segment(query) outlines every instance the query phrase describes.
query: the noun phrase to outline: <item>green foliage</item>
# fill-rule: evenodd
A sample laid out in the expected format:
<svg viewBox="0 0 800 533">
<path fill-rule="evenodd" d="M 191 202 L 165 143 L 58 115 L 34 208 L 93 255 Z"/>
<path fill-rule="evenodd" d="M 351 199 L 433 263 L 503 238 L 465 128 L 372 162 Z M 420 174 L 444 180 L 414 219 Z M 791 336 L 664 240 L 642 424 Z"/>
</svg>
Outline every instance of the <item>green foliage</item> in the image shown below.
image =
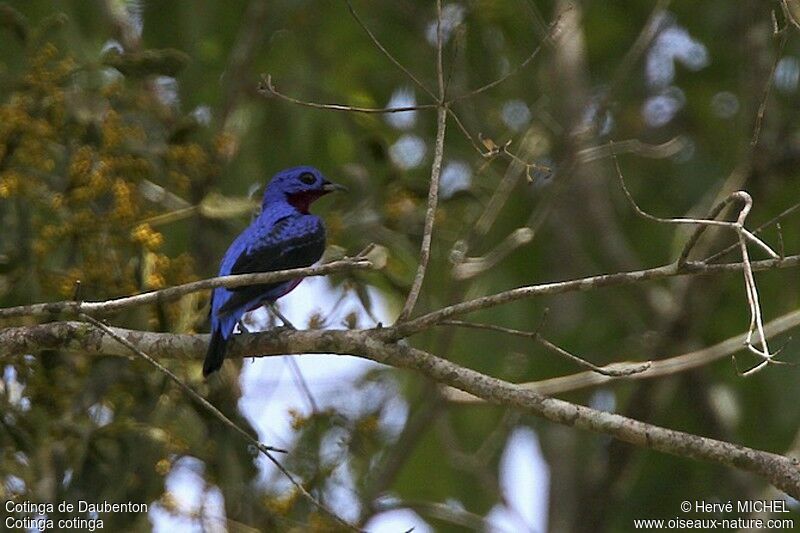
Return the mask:
<svg viewBox="0 0 800 533">
<path fill-rule="evenodd" d="M 411 91 L 419 104 L 430 98 L 389 63 L 339 2 L 271 2 L 260 16 L 254 2 L 60 2 L 35 0 L 0 5 L 0 307 L 73 297 L 78 279 L 84 299 L 120 296 L 214 275 L 225 246 L 248 221 L 260 187 L 276 169 L 310 163 L 354 191 L 346 198 L 323 200 L 315 208 L 326 220 L 333 255 L 353 254 L 374 241 L 387 267 L 380 273 L 335 276 L 334 284 L 354 288 L 365 307 L 374 304 L 365 286 L 375 286 L 391 307 L 402 301 L 414 275 L 422 232 L 434 133 L 434 113 L 419 111 L 413 124 L 397 129 L 384 116 L 318 111 L 256 94 L 260 73 L 270 73 L 279 91 L 301 99 L 383 108 L 398 89 Z M 675 259 L 689 232 L 644 221 L 626 204 L 607 158 L 572 168 L 575 149 L 631 138 L 655 145 L 681 135 L 689 148 L 669 157 L 620 156 L 627 183 L 643 209 L 661 216 L 703 215 L 721 189 L 746 188 L 756 200 L 749 226 L 760 224 L 798 200 L 798 87 L 771 88 L 756 148 L 749 147 L 778 46 L 771 34 L 771 3 L 673 3 L 665 16 L 706 48 L 709 62 L 699 69 L 678 60 L 667 88 L 646 81 L 647 50 L 620 71 L 653 6 L 628 2 L 585 2 L 580 5 L 585 50 L 571 80 L 561 45 L 546 45 L 528 67 L 491 90 L 452 106 L 473 138 L 480 132 L 528 160 L 550 159 L 556 174 L 526 185 L 522 172 L 491 226 L 477 224 L 511 167 L 508 158 L 483 159 L 450 120 L 444 161 L 467 164 L 472 176 L 468 188 L 440 200 L 430 266 L 418 308 L 422 312 L 468 298 L 529 284 L 659 265 Z M 221 489 L 230 529 L 329 530 L 334 526 L 279 477 L 260 481 L 255 456 L 242 441 L 140 361 L 49 352 L 35 355 L 0 353 L 7 375 L 0 390 L 0 499 L 156 501 L 169 511 L 180 511 L 163 482 L 183 456 L 201 460 L 206 487 Z M 414 421 L 434 412 L 419 432 L 399 441 L 377 423 L 389 407 L 387 394 L 357 414 L 327 408 L 312 414 L 296 413 L 292 451 L 286 463 L 315 495 L 326 495 L 344 469 L 353 477 L 355 496 L 370 498 L 385 461 L 402 457 L 385 490 L 406 500 L 457 501 L 481 516 L 501 502 L 496 471 L 508 431 L 501 408 L 445 405 L 418 376 L 389 370 L 368 375 L 356 387 L 396 380 Z M 740 274 L 543 298 L 476 313 L 468 319 L 534 331 L 548 307 L 543 336 L 597 364 L 665 357 L 717 342 L 745 330 L 749 318 Z M 578 507 L 580 519 L 566 522 L 578 529 L 626 531 L 633 518 L 673 517 L 680 501 L 756 498 L 764 487 L 731 471 L 627 448 L 598 437 L 521 419 L 539 434 L 555 487 L 578 503 L 550 502 L 552 524 Z M 621 383 L 612 386 L 617 411 L 646 421 L 782 453 L 794 442 L 800 408 L 788 400 L 796 390 L 796 371 L 781 366 L 742 381 L 727 361 L 647 384 Z M 448 39 L 445 59 L 449 95 L 463 94 L 507 73 L 539 44 L 560 2 L 484 2 L 460 2 L 465 18 Z M 552 378 L 580 370 L 528 340 L 487 332 L 440 328 L 411 339 L 415 345 L 479 371 L 516 382 Z M 355 3 L 361 17 L 391 52 L 430 88 L 435 86 L 434 50 L 424 37 L 435 14 L 433 1 Z M 206 295 L 195 295 L 170 305 L 141 309 L 110 318 L 120 326 L 157 331 L 205 332 Z M 167 360 L 165 364 L 243 426 L 237 364 L 227 364 L 221 380 L 201 384 L 198 361 Z M 800 304 L 796 271 L 756 276 L 767 320 Z M 507 253 L 476 278 L 453 279 L 454 259 L 487 257 L 511 233 L 523 226 L 535 229 L 534 240 Z M 650 98 L 668 93 L 683 102 L 672 118 L 659 127 L 647 121 L 643 110 Z M 427 150 L 420 164 L 402 169 L 391 149 L 408 134 L 423 139 Z M 609 105 L 611 130 L 586 134 L 584 98 Z M 800 249 L 797 216 L 783 222 L 782 241 L 788 254 Z M 504 107 L 519 99 L 532 116 L 515 130 L 504 117 Z M 148 518 L 120 515 L 112 530 L 148 529 Z M 704 238 L 711 251 L 733 241 L 733 236 L 711 231 Z M 722 93 L 733 94 L 736 109 L 725 116 L 714 104 Z M 141 35 L 131 31 L 128 8 L 135 4 L 143 20 Z M 797 60 L 797 34 L 792 32 L 781 57 Z M 574 391 L 567 398 L 584 404 L 595 400 L 594 391 Z M 14 494 L 9 475 L 25 481 L 23 494 Z M 797 346 L 791 342 L 781 357 L 797 361 Z M 426 516 L 442 532 L 461 528 Z M 335 455 L 323 453 L 332 438 L 340 444 Z M 764 238 L 777 247 L 777 232 L 770 227 Z M 491 434 L 500 440 L 477 456 Z M 308 323 L 326 326 L 323 310 Z"/>
</svg>

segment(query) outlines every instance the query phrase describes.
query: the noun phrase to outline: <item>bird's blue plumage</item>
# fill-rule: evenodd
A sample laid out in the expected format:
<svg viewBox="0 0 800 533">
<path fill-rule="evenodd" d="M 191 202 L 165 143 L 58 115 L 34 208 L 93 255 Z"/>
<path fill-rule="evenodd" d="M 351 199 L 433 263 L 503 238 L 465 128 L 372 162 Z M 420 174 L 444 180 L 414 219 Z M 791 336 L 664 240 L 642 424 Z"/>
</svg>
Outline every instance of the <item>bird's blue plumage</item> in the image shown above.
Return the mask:
<svg viewBox="0 0 800 533">
<path fill-rule="evenodd" d="M 325 230 L 321 219 L 308 212 L 309 205 L 319 197 L 340 187 L 327 181 L 318 170 L 312 167 L 304 166 L 287 169 L 275 175 L 266 188 L 263 199 L 261 213 L 233 242 L 223 257 L 219 272 L 220 276 L 227 275 L 281 270 L 309 266 L 318 261 L 325 249 Z M 235 326 L 245 313 L 258 307 L 267 302 L 273 302 L 291 291 L 301 280 L 297 279 L 275 283 L 240 287 L 233 289 L 217 288 L 213 291 L 211 309 L 211 332 L 212 336 L 202 373 L 208 375 L 221 367 L 228 341 L 231 337 Z"/>
</svg>

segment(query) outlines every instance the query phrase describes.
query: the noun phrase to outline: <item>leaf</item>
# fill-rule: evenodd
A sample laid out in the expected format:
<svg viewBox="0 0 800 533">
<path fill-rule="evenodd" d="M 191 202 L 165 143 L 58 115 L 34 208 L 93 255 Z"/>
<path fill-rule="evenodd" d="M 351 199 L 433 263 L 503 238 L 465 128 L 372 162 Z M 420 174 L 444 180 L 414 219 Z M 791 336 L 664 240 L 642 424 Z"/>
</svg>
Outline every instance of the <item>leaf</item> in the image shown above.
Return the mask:
<svg viewBox="0 0 800 533">
<path fill-rule="evenodd" d="M 257 205 L 253 200 L 245 197 L 228 197 L 218 193 L 209 193 L 201 202 L 199 208 L 201 215 L 207 218 L 216 219 L 223 219 L 234 218 L 249 215 Z"/>
<path fill-rule="evenodd" d="M 376 269 L 380 270 L 384 268 L 388 261 L 389 255 L 389 251 L 386 247 L 379 245 L 374 245 L 365 256 L 368 260 L 372 262 Z"/>
<path fill-rule="evenodd" d="M 144 77 L 152 75 L 176 76 L 189 62 L 189 55 L 177 49 L 168 48 L 166 49 L 150 49 L 142 51 L 121 53 L 116 49 L 109 50 L 102 58 L 102 64 L 118 69 L 123 75 L 134 77 Z"/>
<path fill-rule="evenodd" d="M 493 154 L 498 152 L 500 148 L 491 138 L 485 136 L 481 133 L 478 134 L 479 139 L 488 151 Z"/>
<path fill-rule="evenodd" d="M 321 259 L 323 263 L 339 260 L 345 257 L 347 251 L 343 247 L 336 245 L 328 245 L 325 250 L 322 258 Z"/>
</svg>

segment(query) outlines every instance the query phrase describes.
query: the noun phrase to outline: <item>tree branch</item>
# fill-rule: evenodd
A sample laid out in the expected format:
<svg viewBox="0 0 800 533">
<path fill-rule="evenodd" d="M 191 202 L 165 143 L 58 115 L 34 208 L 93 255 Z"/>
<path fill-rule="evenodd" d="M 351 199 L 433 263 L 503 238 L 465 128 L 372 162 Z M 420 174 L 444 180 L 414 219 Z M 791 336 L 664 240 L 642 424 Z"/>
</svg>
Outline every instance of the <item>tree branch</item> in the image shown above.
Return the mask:
<svg viewBox="0 0 800 533">
<path fill-rule="evenodd" d="M 751 232 L 755 235 L 757 235 L 762 232 L 765 228 L 779 224 L 782 219 L 800 209 L 800 202 L 798 202 L 789 207 L 774 217 L 760 225 Z M 736 249 L 739 245 L 738 241 L 704 259 L 703 262 L 709 263 L 723 256 L 729 252 Z"/>
<path fill-rule="evenodd" d="M 437 114 L 437 130 L 434 157 L 432 166 L 427 208 L 426 212 L 422 243 L 421 242 L 419 264 L 410 290 L 403 308 L 398 318 L 398 322 L 407 320 L 415 307 L 424 279 L 430 255 L 433 228 L 438 199 L 439 184 L 442 166 L 444 138 L 446 126 L 447 111 L 445 107 L 441 107 Z"/>
<path fill-rule="evenodd" d="M 688 458 L 707 461 L 755 473 L 793 497 L 800 498 L 800 471 L 795 460 L 775 454 L 644 423 L 612 413 L 604 412 L 542 395 L 533 391 L 480 373 L 403 344 L 385 342 L 380 335 L 381 329 L 336 331 L 301 331 L 283 329 L 259 334 L 242 334 L 234 336 L 229 356 L 258 356 L 282 353 L 325 353 L 354 355 L 392 366 L 416 370 L 438 383 L 456 388 L 494 404 L 516 408 L 562 425 L 576 427 L 607 435 L 637 446 Z M 49 342 L 49 346 L 71 349 L 79 348 L 88 353 L 101 353 L 104 346 L 116 345 L 114 352 L 119 353 L 121 347 L 118 340 L 105 332 L 85 323 L 65 322 L 0 330 L 0 345 L 23 347 L 26 353 L 32 351 L 34 340 Z M 151 347 L 153 356 L 185 356 L 200 361 L 206 349 L 208 335 L 179 335 L 140 332 L 112 328 L 113 332 L 141 349 L 145 346 Z"/>
<path fill-rule="evenodd" d="M 457 96 L 451 99 L 449 103 L 453 103 L 476 96 L 501 84 L 508 79 L 512 77 L 529 65 L 538 54 L 544 45 L 550 41 L 554 40 L 560 30 L 559 25 L 564 14 L 562 11 L 558 16 L 550 25 L 543 39 L 533 50 L 526 59 L 497 79 L 484 85 Z M 572 9 L 569 6 L 567 10 Z"/>
<path fill-rule="evenodd" d="M 596 410 L 538 394 L 460 366 L 427 353 L 404 345 L 396 344 L 387 345 L 368 337 L 365 343 L 370 355 L 380 362 L 417 370 L 434 380 L 468 392 L 493 404 L 514 407 L 562 425 L 576 427 L 611 436 L 634 445 L 684 457 L 712 462 L 756 473 L 766 479 L 775 486 L 793 497 L 800 495 L 800 470 L 795 459 L 791 459 L 775 454 L 644 423 L 615 414 Z"/>
<path fill-rule="evenodd" d="M 278 282 L 297 278 L 323 275 L 354 270 L 367 270 L 375 268 L 371 261 L 362 256 L 350 259 L 344 259 L 317 266 L 261 273 L 236 275 L 217 277 L 184 284 L 151 292 L 102 301 L 65 301 L 34 304 L 0 309 L 0 319 L 24 316 L 50 316 L 62 314 L 76 315 L 82 313 L 95 316 L 113 313 L 127 308 L 175 300 L 188 294 L 218 287 L 232 288 L 256 284 Z"/>
<path fill-rule="evenodd" d="M 565 376 L 518 384 L 519 387 L 545 395 L 550 396 L 587 388 L 596 387 L 614 382 L 643 379 L 649 379 L 674 375 L 704 366 L 734 354 L 744 349 L 746 332 L 729 338 L 712 346 L 680 355 L 658 360 L 651 360 L 649 368 L 644 372 L 622 377 L 611 377 L 592 372 L 581 372 Z M 766 337 L 772 338 L 800 326 L 800 310 L 796 310 L 771 321 L 764 326 Z M 481 403 L 480 399 L 456 389 L 447 389 L 444 393 L 449 401 L 460 403 Z M 621 361 L 605 366 L 606 369 L 619 369 L 642 363 L 636 361 Z"/>
<path fill-rule="evenodd" d="M 547 283 L 522 287 L 462 302 L 445 307 L 384 330 L 386 338 L 397 339 L 419 332 L 450 318 L 520 300 L 546 295 L 560 294 L 568 292 L 583 292 L 605 287 L 619 286 L 664 279 L 672 277 L 690 275 L 707 275 L 725 272 L 740 272 L 747 266 L 743 263 L 706 264 L 697 262 L 687 262 L 682 269 L 673 263 L 649 269 L 598 275 L 566 281 Z M 779 268 L 795 267 L 800 265 L 800 255 L 794 255 L 781 259 L 772 259 L 750 262 L 750 266 L 754 272 Z"/>
<path fill-rule="evenodd" d="M 357 23 L 367 34 L 375 46 L 400 70 L 419 87 L 432 98 L 436 98 L 433 92 L 423 83 L 406 67 L 390 53 L 370 29 L 369 29 L 356 12 L 351 0 L 346 0 L 347 7 L 351 15 Z"/>
<path fill-rule="evenodd" d="M 442 54 L 443 47 L 442 10 L 441 0 L 437 0 L 437 29 L 436 66 L 438 85 L 437 129 L 431 173 L 426 213 L 418 267 L 412 285 L 397 321 L 402 322 L 409 318 L 415 307 L 424 279 L 429 261 L 432 235 L 438 201 L 439 183 L 441 175 L 448 107 L 445 101 L 445 87 Z"/>
</svg>

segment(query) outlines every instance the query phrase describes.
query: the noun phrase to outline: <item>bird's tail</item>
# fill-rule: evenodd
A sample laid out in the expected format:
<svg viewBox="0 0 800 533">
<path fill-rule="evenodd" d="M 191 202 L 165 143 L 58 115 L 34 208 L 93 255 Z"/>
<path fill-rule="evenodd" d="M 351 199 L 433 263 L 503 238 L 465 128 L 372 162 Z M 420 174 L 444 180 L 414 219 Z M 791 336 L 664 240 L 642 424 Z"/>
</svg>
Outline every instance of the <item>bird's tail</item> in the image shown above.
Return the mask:
<svg viewBox="0 0 800 533">
<path fill-rule="evenodd" d="M 209 346 L 203 365 L 203 376 L 206 377 L 210 374 L 220 369 L 223 363 L 225 353 L 227 345 L 228 339 L 224 338 L 222 332 L 222 328 L 213 328 L 211 336 L 211 340 Z"/>
</svg>

